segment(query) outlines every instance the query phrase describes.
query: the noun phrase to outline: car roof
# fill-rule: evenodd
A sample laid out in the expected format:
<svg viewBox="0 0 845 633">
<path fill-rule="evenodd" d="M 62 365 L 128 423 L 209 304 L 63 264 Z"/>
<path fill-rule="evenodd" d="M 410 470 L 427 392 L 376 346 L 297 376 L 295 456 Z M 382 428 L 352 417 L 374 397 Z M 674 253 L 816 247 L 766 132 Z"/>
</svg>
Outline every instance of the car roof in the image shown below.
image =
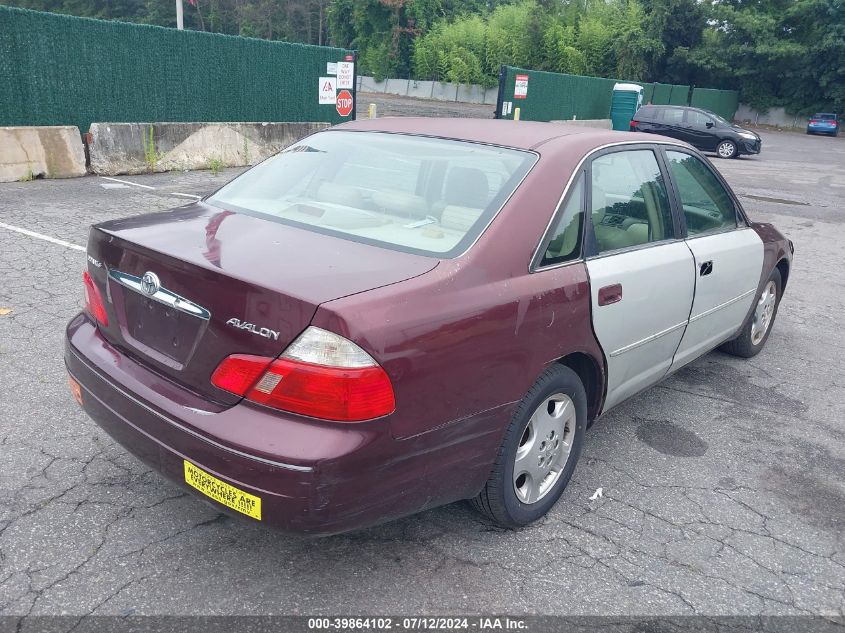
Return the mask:
<svg viewBox="0 0 845 633">
<path fill-rule="evenodd" d="M 334 127 L 329 130 L 366 131 L 409 134 L 490 144 L 527 150 L 535 149 L 551 141 L 557 146 L 570 143 L 581 148 L 597 147 L 618 141 L 633 140 L 648 142 L 643 135 L 588 127 L 580 127 L 561 122 L 516 121 L 499 119 L 397 117 L 385 117 L 376 119 L 366 119 L 345 123 Z"/>
</svg>

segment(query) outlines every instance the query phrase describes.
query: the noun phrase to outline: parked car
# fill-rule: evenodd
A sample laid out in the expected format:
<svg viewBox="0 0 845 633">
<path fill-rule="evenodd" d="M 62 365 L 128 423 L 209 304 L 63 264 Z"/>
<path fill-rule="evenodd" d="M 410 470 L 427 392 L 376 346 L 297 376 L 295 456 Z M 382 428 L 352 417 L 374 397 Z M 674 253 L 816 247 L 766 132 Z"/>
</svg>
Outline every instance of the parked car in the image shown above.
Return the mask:
<svg viewBox="0 0 845 633">
<path fill-rule="evenodd" d="M 838 136 L 839 128 L 837 115 L 833 113 L 816 113 L 809 119 L 807 127 L 807 134 L 826 134 L 834 136 Z"/>
<path fill-rule="evenodd" d="M 761 138 L 755 133 L 733 124 L 714 113 L 699 108 L 663 105 L 646 105 L 639 109 L 630 123 L 630 131 L 652 133 L 671 137 L 688 143 L 702 151 L 715 153 L 721 158 L 734 158 L 744 155 L 760 154 L 761 148 Z"/>
<path fill-rule="evenodd" d="M 718 172 L 691 146 L 658 136 L 532 122 L 390 118 L 344 124 L 313 135 L 244 173 L 207 198 L 179 209 L 98 224 L 90 230 L 85 287 L 87 306 L 67 326 L 65 359 L 74 394 L 89 415 L 123 446 L 161 473 L 226 510 L 290 531 L 318 534 L 344 532 L 465 498 L 501 526 L 516 527 L 536 521 L 555 504 L 572 476 L 591 421 L 717 346 L 741 358 L 755 356 L 767 342 L 790 272 L 793 245 L 769 224 L 753 223 Z"/>
</svg>

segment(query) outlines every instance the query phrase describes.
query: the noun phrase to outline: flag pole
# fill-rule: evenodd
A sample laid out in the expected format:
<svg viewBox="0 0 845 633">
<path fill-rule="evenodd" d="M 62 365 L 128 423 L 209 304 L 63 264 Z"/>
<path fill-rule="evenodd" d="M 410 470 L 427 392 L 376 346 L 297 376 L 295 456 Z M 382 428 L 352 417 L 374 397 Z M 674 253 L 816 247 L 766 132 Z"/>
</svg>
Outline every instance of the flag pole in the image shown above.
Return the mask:
<svg viewBox="0 0 845 633">
<path fill-rule="evenodd" d="M 182 0 L 176 0 L 176 6 L 177 30 L 183 30 L 184 26 L 183 21 L 183 7 Z"/>
</svg>

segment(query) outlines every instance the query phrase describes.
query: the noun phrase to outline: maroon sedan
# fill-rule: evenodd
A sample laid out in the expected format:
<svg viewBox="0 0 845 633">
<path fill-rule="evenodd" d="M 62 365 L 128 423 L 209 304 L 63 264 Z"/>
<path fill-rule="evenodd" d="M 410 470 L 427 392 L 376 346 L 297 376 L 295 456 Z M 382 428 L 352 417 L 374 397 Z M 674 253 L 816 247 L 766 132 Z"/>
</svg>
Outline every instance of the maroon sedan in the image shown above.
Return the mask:
<svg viewBox="0 0 845 633">
<path fill-rule="evenodd" d="M 173 210 L 99 224 L 90 231 L 85 309 L 68 324 L 65 360 L 76 397 L 94 421 L 143 461 L 222 508 L 283 529 L 312 534 L 340 533 L 465 498 L 502 526 L 523 526 L 543 516 L 559 498 L 575 470 L 588 424 L 609 409 L 717 346 L 739 356 L 751 357 L 764 347 L 789 275 L 793 245 L 769 225 L 750 222 L 722 177 L 690 146 L 660 137 L 538 123 L 485 120 L 387 119 L 347 124 L 310 136 L 240 176 L 203 201 Z"/>
</svg>

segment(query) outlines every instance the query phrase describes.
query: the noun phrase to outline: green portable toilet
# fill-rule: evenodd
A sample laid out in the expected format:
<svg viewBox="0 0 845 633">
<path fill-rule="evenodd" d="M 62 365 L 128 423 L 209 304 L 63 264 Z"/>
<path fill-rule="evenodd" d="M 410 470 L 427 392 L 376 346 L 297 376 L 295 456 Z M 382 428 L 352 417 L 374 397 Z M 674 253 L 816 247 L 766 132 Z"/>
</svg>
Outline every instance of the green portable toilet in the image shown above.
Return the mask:
<svg viewBox="0 0 845 633">
<path fill-rule="evenodd" d="M 637 84 L 629 83 L 616 83 L 613 89 L 610 114 L 613 130 L 629 131 L 630 126 L 630 122 L 642 104 L 644 91 L 643 87 Z"/>
</svg>

